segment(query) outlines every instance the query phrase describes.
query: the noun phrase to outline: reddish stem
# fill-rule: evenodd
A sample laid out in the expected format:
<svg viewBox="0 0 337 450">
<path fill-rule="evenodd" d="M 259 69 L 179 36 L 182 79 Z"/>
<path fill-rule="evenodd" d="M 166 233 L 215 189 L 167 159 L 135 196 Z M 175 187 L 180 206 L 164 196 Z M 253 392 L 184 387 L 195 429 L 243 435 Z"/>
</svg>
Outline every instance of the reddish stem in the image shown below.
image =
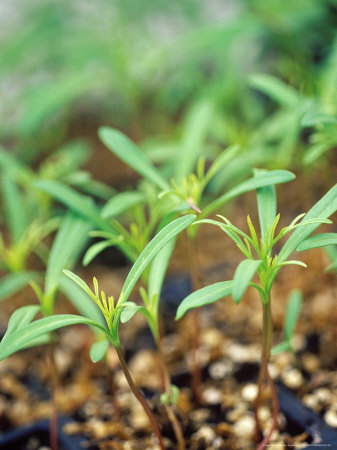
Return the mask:
<svg viewBox="0 0 337 450">
<path fill-rule="evenodd" d="M 50 333 L 49 354 L 49 358 L 51 374 L 52 385 L 51 386 L 51 394 L 52 410 L 50 418 L 50 445 L 52 450 L 58 450 L 58 438 L 57 434 L 58 422 L 58 412 L 56 399 L 58 387 L 58 376 L 57 367 L 55 359 L 55 344 L 54 337 L 53 333 Z"/>
<path fill-rule="evenodd" d="M 193 322 L 192 327 L 193 331 L 192 338 L 192 389 L 195 400 L 198 405 L 202 405 L 203 402 L 201 388 L 202 383 L 201 370 L 198 354 L 200 346 L 200 335 L 201 331 L 200 320 L 200 309 L 196 308 L 190 313 L 190 317 L 192 317 Z M 197 248 L 195 239 L 190 238 L 186 231 L 186 237 L 189 249 L 189 262 L 191 283 L 193 292 L 200 288 L 200 284 L 198 275 L 197 258 Z"/>
<path fill-rule="evenodd" d="M 161 450 L 166 450 L 164 444 L 161 432 L 158 423 L 153 414 L 147 402 L 143 396 L 140 391 L 135 385 L 130 372 L 129 371 L 122 351 L 120 347 L 116 345 L 115 349 L 119 359 L 123 372 L 131 390 L 135 396 L 142 406 L 145 412 L 148 417 L 151 424 L 153 430 L 158 440 L 159 445 Z"/>
</svg>

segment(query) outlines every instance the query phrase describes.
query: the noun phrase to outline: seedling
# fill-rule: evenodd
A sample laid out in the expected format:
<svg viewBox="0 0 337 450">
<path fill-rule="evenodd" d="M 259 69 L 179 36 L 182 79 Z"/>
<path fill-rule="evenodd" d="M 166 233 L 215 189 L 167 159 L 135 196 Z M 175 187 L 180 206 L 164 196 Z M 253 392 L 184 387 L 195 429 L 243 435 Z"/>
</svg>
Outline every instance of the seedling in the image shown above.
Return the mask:
<svg viewBox="0 0 337 450">
<path fill-rule="evenodd" d="M 282 228 L 277 234 L 276 229 L 279 219 L 279 215 L 276 216 L 276 197 L 274 185 L 257 189 L 257 198 L 261 235 L 259 239 L 249 215 L 247 219 L 249 234 L 247 234 L 232 224 L 227 218 L 220 216 L 221 221 L 205 219 L 198 222 L 213 224 L 220 227 L 234 242 L 246 258 L 236 267 L 233 281 L 226 281 L 217 283 L 199 290 L 186 297 L 179 306 L 176 319 L 180 319 L 189 309 L 212 303 L 226 296 L 231 294 L 236 303 L 240 302 L 248 286 L 254 287 L 259 294 L 262 303 L 263 319 L 262 348 L 261 365 L 258 380 L 258 394 L 255 405 L 255 413 L 257 438 L 260 434 L 260 426 L 258 418 L 258 412 L 264 380 L 267 380 L 272 392 L 273 416 L 271 428 L 259 444 L 259 450 L 265 448 L 277 423 L 278 407 L 278 400 L 276 390 L 268 370 L 268 364 L 272 343 L 272 318 L 270 293 L 276 276 L 280 269 L 285 265 L 295 264 L 305 266 L 304 262 L 288 259 L 292 252 L 297 249 L 318 226 L 323 223 L 331 223 L 327 218 L 337 210 L 337 184 L 305 215 L 301 213 L 289 226 Z M 277 255 L 273 250 L 274 246 L 288 233 L 292 234 Z M 259 279 L 259 284 L 251 281 L 256 273 Z"/>
<path fill-rule="evenodd" d="M 174 212 L 190 210 L 198 214 L 200 218 L 206 217 L 223 207 L 228 201 L 244 193 L 265 185 L 283 183 L 291 180 L 295 177 L 291 172 L 283 171 L 258 172 L 251 178 L 244 181 L 213 200 L 209 202 L 207 189 L 216 176 L 220 175 L 226 178 L 228 163 L 236 158 L 240 150 L 238 146 L 230 147 L 219 154 L 206 172 L 205 159 L 201 157 L 197 162 L 195 154 L 189 146 L 187 152 L 181 151 L 177 153 L 177 160 L 172 170 L 165 177 L 150 161 L 128 138 L 118 131 L 107 127 L 102 127 L 99 131 L 99 136 L 109 149 L 123 161 L 144 177 L 147 181 L 157 188 L 159 195 L 159 201 L 168 197 L 175 201 Z M 196 401 L 202 404 L 201 393 L 201 374 L 197 351 L 199 346 L 200 325 L 199 312 L 195 310 L 193 320 L 193 350 L 192 387 Z M 198 226 L 187 228 L 187 251 L 189 262 L 190 277 L 192 282 L 192 290 L 200 289 L 199 273 L 197 262 L 197 247 L 196 242 Z M 167 216 L 173 208 L 169 203 L 169 210 L 163 211 Z M 196 173 L 188 173 L 195 167 Z"/>
<path fill-rule="evenodd" d="M 98 282 L 94 280 L 94 287 L 93 291 L 76 275 L 66 270 L 67 275 L 87 293 L 103 314 L 105 321 L 105 326 L 95 319 L 97 317 L 92 318 L 76 315 L 53 315 L 31 322 L 40 309 L 38 306 L 26 306 L 17 310 L 10 319 L 6 333 L 0 344 L 0 361 L 28 345 L 32 345 L 42 336 L 61 327 L 74 324 L 87 324 L 101 331 L 116 350 L 125 376 L 132 391 L 144 409 L 151 423 L 160 445 L 161 449 L 165 449 L 159 427 L 145 399 L 135 385 L 126 364 L 119 338 L 119 326 L 121 315 L 131 293 L 142 273 L 158 252 L 173 238 L 195 220 L 195 215 L 186 215 L 171 222 L 158 233 L 145 248 L 132 267 L 125 281 L 117 301 L 111 296 L 107 296 L 103 291 L 99 292 Z M 99 345 L 95 347 L 94 352 L 103 352 Z M 97 355 L 92 354 L 93 359 L 100 359 Z"/>
</svg>

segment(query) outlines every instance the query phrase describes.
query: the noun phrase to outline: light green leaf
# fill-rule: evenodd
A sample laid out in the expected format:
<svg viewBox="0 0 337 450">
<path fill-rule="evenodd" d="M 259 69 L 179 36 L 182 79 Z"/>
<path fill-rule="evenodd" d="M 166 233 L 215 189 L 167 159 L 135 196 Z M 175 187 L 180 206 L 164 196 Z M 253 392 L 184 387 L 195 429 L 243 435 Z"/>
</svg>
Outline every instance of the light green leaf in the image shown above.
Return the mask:
<svg viewBox="0 0 337 450">
<path fill-rule="evenodd" d="M 204 208 L 202 212 L 199 216 L 200 218 L 208 216 L 212 211 L 217 210 L 221 207 L 228 201 L 242 194 L 256 189 L 262 187 L 276 184 L 285 183 L 295 179 L 295 175 L 289 171 L 283 170 L 275 170 L 264 173 L 261 173 L 241 183 L 232 189 L 228 191 Z"/>
<path fill-rule="evenodd" d="M 115 217 L 131 208 L 132 207 L 144 201 L 144 195 L 139 192 L 136 191 L 132 192 L 123 192 L 116 194 L 106 203 L 101 212 L 102 218 L 106 219 L 111 217 Z"/>
<path fill-rule="evenodd" d="M 100 228 L 105 229 L 107 228 L 107 223 L 101 218 L 99 209 L 95 205 L 91 198 L 85 196 L 79 193 L 65 185 L 56 181 L 48 180 L 38 180 L 34 182 L 34 186 L 50 195 L 60 202 L 67 206 L 71 210 L 75 212 L 82 217 L 84 217 Z"/>
<path fill-rule="evenodd" d="M 136 147 L 131 140 L 122 133 L 109 127 L 101 127 L 98 133 L 101 140 L 116 156 L 131 167 L 149 181 L 153 183 L 163 190 L 168 189 L 169 187 L 168 183 L 158 170 L 154 167 L 141 150 Z"/>
<path fill-rule="evenodd" d="M 16 273 L 12 273 L 4 277 L 0 282 L 0 300 L 4 300 L 20 290 L 32 281 L 40 279 L 42 275 L 37 272 L 18 272 Z"/>
<path fill-rule="evenodd" d="M 2 189 L 3 205 L 4 211 L 9 229 L 11 234 L 12 243 L 17 243 L 21 239 L 28 224 L 27 225 L 26 205 L 23 197 L 16 183 L 7 175 L 4 172 L 2 175 Z"/>
<path fill-rule="evenodd" d="M 83 265 L 86 266 L 100 253 L 105 249 L 112 246 L 116 243 L 120 241 L 117 237 L 115 240 L 107 240 L 98 242 L 89 247 L 85 254 L 83 258 Z"/>
<path fill-rule="evenodd" d="M 337 183 L 316 203 L 304 217 L 302 221 L 318 218 L 325 219 L 332 215 L 337 209 Z M 299 245 L 303 241 L 319 226 L 319 223 L 309 223 L 296 229 L 287 241 L 281 250 L 278 256 L 278 262 L 280 263 L 286 261 L 291 254 Z M 273 277 L 274 279 L 278 271 L 274 271 Z"/>
<path fill-rule="evenodd" d="M 275 355 L 291 349 L 291 347 L 290 343 L 286 341 L 283 341 L 273 347 L 270 354 Z"/>
<path fill-rule="evenodd" d="M 96 327 L 107 334 L 107 330 L 99 324 L 92 320 L 79 316 L 65 314 L 67 315 L 58 315 L 46 317 L 20 327 L 15 331 L 6 337 L 6 333 L 0 344 L 0 361 L 7 357 L 22 349 L 33 341 L 46 334 L 57 329 L 70 325 L 79 324 L 84 324 Z"/>
<path fill-rule="evenodd" d="M 139 256 L 132 267 L 123 285 L 118 303 L 122 304 L 126 302 L 131 292 L 144 270 L 154 257 L 169 241 L 186 228 L 193 222 L 196 216 L 191 214 L 190 214 L 174 220 L 163 228 L 150 242 L 145 248 Z"/>
<path fill-rule="evenodd" d="M 91 347 L 90 350 L 90 357 L 92 361 L 92 362 L 96 363 L 103 359 L 104 358 L 109 346 L 109 342 L 108 338 L 103 340 L 99 340 L 95 342 L 94 343 Z"/>
<path fill-rule="evenodd" d="M 299 251 L 303 251 L 315 248 L 323 247 L 337 244 L 337 233 L 323 233 L 318 235 L 312 236 L 307 239 L 303 241 L 297 246 L 296 250 Z"/>
<path fill-rule="evenodd" d="M 296 90 L 289 86 L 279 79 L 273 76 L 266 74 L 254 74 L 249 77 L 249 81 L 251 86 L 267 95 L 281 105 L 287 108 L 291 108 L 292 109 L 298 107 L 300 102 L 301 98 L 299 94 Z"/>
<path fill-rule="evenodd" d="M 154 258 L 151 264 L 149 275 L 148 286 L 148 296 L 151 303 L 154 297 L 157 299 L 157 304 L 155 310 L 155 315 L 157 315 L 158 309 L 158 305 L 161 293 L 162 286 L 168 265 L 177 239 L 173 238 L 162 248 Z"/>
<path fill-rule="evenodd" d="M 97 305 L 93 301 L 82 289 L 65 275 L 62 275 L 59 281 L 60 283 L 60 289 L 69 300 L 72 303 L 79 313 L 85 317 L 92 319 L 103 326 L 105 326 L 105 321 L 103 316 Z"/>
<path fill-rule="evenodd" d="M 239 264 L 235 272 L 233 282 L 232 295 L 235 303 L 239 303 L 247 288 L 251 280 L 256 272 L 262 261 L 260 260 L 254 260 L 246 259 Z"/>
<path fill-rule="evenodd" d="M 149 313 L 145 307 L 141 305 L 138 305 L 132 302 L 127 302 L 121 313 L 120 319 L 122 323 L 125 323 L 132 319 L 137 312 L 139 312 L 143 314 L 146 318 L 147 320 L 149 317 Z"/>
<path fill-rule="evenodd" d="M 270 186 L 259 187 L 257 190 L 257 198 L 259 219 L 261 232 L 261 237 L 264 243 L 266 239 L 268 226 L 272 226 L 276 216 L 276 191 L 274 185 L 268 185 Z M 253 172 L 256 175 L 266 173 L 266 171 L 262 170 L 257 170 Z"/>
<path fill-rule="evenodd" d="M 90 223 L 75 215 L 70 211 L 64 218 L 55 238 L 50 253 L 46 272 L 45 291 L 46 295 L 48 295 L 58 287 L 60 278 L 63 269 L 72 269 L 84 247 L 88 240 L 88 233 L 92 227 Z"/>
<path fill-rule="evenodd" d="M 180 150 L 177 154 L 175 167 L 174 170 L 174 178 L 179 183 L 183 178 L 193 172 L 197 160 L 203 148 L 206 137 L 211 124 L 213 123 L 214 107 L 213 101 L 208 98 L 203 98 L 193 105 L 188 114 L 184 129 L 184 133 L 180 145 Z"/>
<path fill-rule="evenodd" d="M 14 311 L 12 315 L 9 320 L 7 329 L 6 333 L 1 342 L 1 343 L 6 342 L 11 335 L 18 330 L 32 322 L 32 321 L 35 316 L 41 309 L 40 305 L 30 305 L 21 307 Z"/>
<path fill-rule="evenodd" d="M 284 334 L 286 339 L 289 344 L 294 333 L 295 327 L 299 317 L 301 308 L 303 302 L 303 298 L 301 292 L 295 289 L 290 295 L 287 304 L 285 316 L 284 327 Z"/>
<path fill-rule="evenodd" d="M 219 282 L 209 286 L 207 286 L 196 291 L 187 296 L 180 304 L 177 310 L 176 316 L 176 320 L 181 319 L 187 311 L 193 308 L 197 308 L 205 305 L 213 303 L 222 298 L 231 294 L 233 281 L 225 281 L 223 282 Z"/>
</svg>

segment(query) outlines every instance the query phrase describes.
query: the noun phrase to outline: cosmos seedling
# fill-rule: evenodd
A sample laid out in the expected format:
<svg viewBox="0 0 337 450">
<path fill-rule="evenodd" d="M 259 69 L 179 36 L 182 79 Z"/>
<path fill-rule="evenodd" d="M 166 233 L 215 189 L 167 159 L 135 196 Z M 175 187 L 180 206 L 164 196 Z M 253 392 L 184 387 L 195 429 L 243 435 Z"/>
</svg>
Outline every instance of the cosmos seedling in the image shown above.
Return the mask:
<svg viewBox="0 0 337 450">
<path fill-rule="evenodd" d="M 260 239 L 248 215 L 247 220 L 249 235 L 234 225 L 226 218 L 220 215 L 222 221 L 206 219 L 197 222 L 202 223 L 208 223 L 220 227 L 233 241 L 246 258 L 238 266 L 235 271 L 233 280 L 216 283 L 199 290 L 186 297 L 179 306 L 177 312 L 177 319 L 181 318 L 189 309 L 212 303 L 226 296 L 231 294 L 236 303 L 240 302 L 248 286 L 254 287 L 259 294 L 262 303 L 263 317 L 262 349 L 261 364 L 258 380 L 258 394 L 255 405 L 257 440 L 260 436 L 260 426 L 257 413 L 259 406 L 264 380 L 267 380 L 272 392 L 273 412 L 273 419 L 271 428 L 259 445 L 259 450 L 265 448 L 276 425 L 278 412 L 278 402 L 276 390 L 268 371 L 268 363 L 271 351 L 273 330 L 272 325 L 271 302 L 270 294 L 276 275 L 283 266 L 294 264 L 305 266 L 301 261 L 288 259 L 292 252 L 304 242 L 308 236 L 312 232 L 322 223 L 332 223 L 327 218 L 337 210 L 337 184 L 306 214 L 302 214 L 295 218 L 289 226 L 282 228 L 278 233 L 276 230 L 280 215 L 276 215 L 276 195 L 274 186 L 266 186 L 257 190 L 257 198 L 261 235 Z M 278 253 L 274 252 L 274 247 L 285 235 L 293 233 Z M 256 273 L 260 283 L 250 281 Z"/>
<path fill-rule="evenodd" d="M 119 325 L 122 312 L 132 291 L 141 275 L 159 251 L 172 239 L 195 220 L 195 215 L 186 215 L 175 220 L 167 225 L 153 238 L 140 255 L 132 267 L 124 283 L 117 301 L 99 290 L 98 282 L 94 280 L 94 290 L 90 289 L 83 280 L 71 272 L 65 271 L 68 276 L 87 293 L 101 311 L 105 319 L 106 325 L 102 325 L 96 318 L 90 318 L 78 315 L 51 315 L 35 321 L 32 320 L 40 308 L 34 305 L 21 308 L 15 311 L 10 319 L 6 333 L 0 344 L 0 360 L 30 345 L 34 345 L 36 341 L 47 333 L 62 327 L 75 324 L 86 324 L 97 329 L 106 336 L 107 341 L 111 343 L 117 352 L 124 374 L 132 391 L 143 407 L 151 423 L 162 450 L 165 448 L 158 424 L 148 404 L 134 383 L 126 364 L 119 340 Z M 94 349 L 94 353 L 101 352 L 100 345 Z M 100 359 L 94 354 L 95 359 Z M 88 316 L 91 311 L 87 310 Z"/>
</svg>

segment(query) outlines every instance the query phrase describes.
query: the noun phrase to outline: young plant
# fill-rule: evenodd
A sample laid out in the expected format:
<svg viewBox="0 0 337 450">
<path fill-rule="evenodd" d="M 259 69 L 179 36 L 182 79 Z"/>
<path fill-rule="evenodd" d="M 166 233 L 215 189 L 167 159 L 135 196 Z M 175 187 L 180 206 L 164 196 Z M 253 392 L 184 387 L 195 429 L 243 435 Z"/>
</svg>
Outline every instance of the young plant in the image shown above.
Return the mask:
<svg viewBox="0 0 337 450">
<path fill-rule="evenodd" d="M 178 400 L 179 392 L 178 388 L 171 384 L 168 370 L 165 361 L 162 347 L 159 311 L 159 304 L 164 277 L 174 248 L 176 239 L 172 238 L 165 246 L 155 257 L 150 267 L 147 286 L 147 291 L 141 286 L 140 291 L 144 303 L 144 307 L 128 301 L 121 315 L 121 322 L 126 324 L 138 312 L 142 313 L 149 325 L 154 341 L 156 345 L 159 358 L 159 365 L 163 382 L 163 392 L 161 395 L 161 400 L 166 410 L 168 417 L 172 424 L 179 450 L 185 450 L 185 443 L 182 429 L 175 413 L 175 407 Z"/>
<path fill-rule="evenodd" d="M 143 272 L 158 252 L 174 237 L 192 223 L 195 218 L 195 215 L 186 215 L 175 220 L 167 225 L 153 238 L 140 255 L 131 269 L 122 287 L 117 303 L 112 296 L 106 296 L 104 292 L 99 293 L 98 282 L 94 278 L 94 292 L 80 278 L 71 272 L 66 271 L 67 275 L 86 292 L 100 310 L 105 320 L 104 326 L 87 310 L 87 317 L 78 315 L 52 315 L 33 321 L 34 316 L 42 309 L 38 306 L 26 306 L 15 311 L 10 319 L 6 333 L 0 344 L 0 360 L 1 360 L 22 349 L 35 344 L 38 339 L 59 328 L 74 324 L 86 324 L 97 329 L 105 335 L 108 342 L 112 344 L 116 351 L 120 361 L 122 369 L 132 391 L 144 409 L 151 423 L 158 440 L 161 449 L 165 448 L 158 424 L 149 406 L 139 390 L 135 385 L 126 364 L 119 338 L 119 326 L 122 312 L 132 291 Z M 102 353 L 102 347 L 97 345 L 94 349 L 93 359 L 99 359 L 97 352 Z"/>
<path fill-rule="evenodd" d="M 240 151 L 238 146 L 231 147 L 223 151 L 212 163 L 207 172 L 204 158 L 197 159 L 200 152 L 196 155 L 193 151 L 193 146 L 188 145 L 188 151 L 178 151 L 176 162 L 166 176 L 158 169 L 153 165 L 143 152 L 134 145 L 128 138 L 118 131 L 107 127 L 101 127 L 99 131 L 99 136 L 106 146 L 123 161 L 145 178 L 150 183 L 157 188 L 160 201 L 168 197 L 174 201 L 174 211 L 183 213 L 187 210 L 191 210 L 199 215 L 199 218 L 208 217 L 213 211 L 218 211 L 230 200 L 244 193 L 262 186 L 273 184 L 284 183 L 293 179 L 294 175 L 287 171 L 258 172 L 251 178 L 240 183 L 215 199 L 209 201 L 207 189 L 212 181 L 218 176 L 226 177 L 228 163 L 234 161 Z M 195 309 L 193 319 L 193 352 L 192 387 L 196 401 L 202 404 L 201 391 L 201 373 L 198 355 L 200 328 L 199 312 Z M 198 226 L 188 227 L 186 242 L 190 276 L 192 284 L 192 290 L 200 289 L 199 274 L 197 263 L 197 236 Z M 167 215 L 172 211 L 172 204 L 169 202 L 169 209 L 163 212 Z M 195 168 L 196 173 L 190 172 Z"/>
<path fill-rule="evenodd" d="M 282 228 L 277 234 L 276 229 L 280 217 L 276 213 L 276 195 L 274 186 L 266 186 L 257 190 L 257 198 L 261 235 L 259 239 L 249 216 L 247 218 L 249 234 L 234 226 L 227 218 L 220 216 L 223 222 L 205 219 L 198 222 L 213 224 L 220 227 L 234 242 L 246 258 L 236 268 L 233 280 L 216 283 L 193 293 L 184 299 L 178 308 L 176 318 L 180 319 L 189 309 L 212 303 L 226 296 L 231 294 L 236 303 L 240 302 L 248 286 L 254 287 L 257 291 L 261 300 L 263 315 L 262 348 L 261 365 L 258 380 L 258 393 L 254 408 L 255 412 L 257 439 L 260 435 L 260 426 L 258 416 L 258 412 L 263 384 L 266 379 L 272 391 L 273 415 L 271 428 L 260 443 L 258 449 L 261 450 L 265 448 L 277 423 L 278 407 L 277 393 L 272 379 L 269 374 L 268 365 L 271 350 L 273 330 L 272 326 L 271 291 L 276 275 L 283 266 L 294 264 L 305 266 L 302 262 L 288 259 L 292 252 L 302 245 L 310 234 L 322 223 L 331 223 L 327 218 L 337 210 L 337 184 L 306 214 L 302 214 L 293 220 L 289 226 Z M 293 233 L 276 255 L 274 247 L 288 233 Z M 251 281 L 256 273 L 259 279 L 259 284 Z"/>
</svg>

